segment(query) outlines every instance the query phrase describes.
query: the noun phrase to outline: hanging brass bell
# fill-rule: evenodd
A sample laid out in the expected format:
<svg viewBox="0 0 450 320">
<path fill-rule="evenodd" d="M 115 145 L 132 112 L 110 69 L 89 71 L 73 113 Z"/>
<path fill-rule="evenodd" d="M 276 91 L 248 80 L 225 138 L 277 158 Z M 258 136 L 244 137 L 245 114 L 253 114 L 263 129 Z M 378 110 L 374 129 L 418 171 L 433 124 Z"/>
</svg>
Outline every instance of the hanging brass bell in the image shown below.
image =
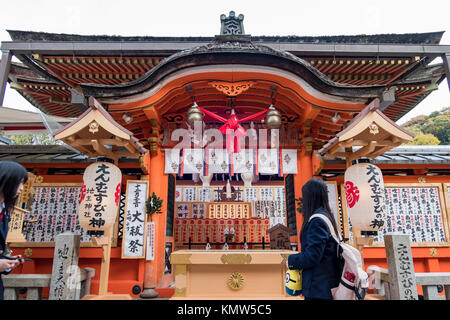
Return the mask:
<svg viewBox="0 0 450 320">
<path fill-rule="evenodd" d="M 272 106 L 271 106 L 269 111 L 266 114 L 265 119 L 265 123 L 268 129 L 276 129 L 280 128 L 281 124 L 281 116 L 278 110 L 277 110 Z"/>
<path fill-rule="evenodd" d="M 203 114 L 199 108 L 198 107 L 196 103 L 194 103 L 188 110 L 186 116 L 186 122 L 191 126 L 193 126 L 195 121 L 203 121 Z"/>
</svg>

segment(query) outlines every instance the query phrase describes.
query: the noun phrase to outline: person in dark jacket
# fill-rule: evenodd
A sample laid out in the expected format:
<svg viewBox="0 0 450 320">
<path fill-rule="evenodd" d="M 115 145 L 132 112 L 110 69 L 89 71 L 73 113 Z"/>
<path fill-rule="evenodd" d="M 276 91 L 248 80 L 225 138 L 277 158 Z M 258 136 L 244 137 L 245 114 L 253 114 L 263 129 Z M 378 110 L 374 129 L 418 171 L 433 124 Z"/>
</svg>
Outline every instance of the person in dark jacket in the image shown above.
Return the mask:
<svg viewBox="0 0 450 320">
<path fill-rule="evenodd" d="M 288 265 L 289 269 L 297 269 L 302 270 L 302 293 L 306 300 L 319 299 L 331 300 L 332 296 L 331 289 L 338 286 L 340 277 L 340 268 L 337 256 L 338 247 L 336 241 L 332 238 L 331 233 L 325 221 L 319 217 L 314 217 L 310 222 L 310 217 L 314 214 L 322 214 L 330 219 L 337 235 L 338 231 L 336 222 L 329 206 L 327 187 L 324 181 L 314 178 L 308 181 L 302 188 L 303 208 L 303 222 L 300 234 L 301 252 L 297 254 L 290 255 L 288 259 Z"/>
<path fill-rule="evenodd" d="M 19 259 L 10 260 L 5 258 L 7 251 L 6 241 L 8 230 L 8 226 L 10 218 L 10 212 L 14 211 L 14 206 L 19 196 L 23 189 L 23 185 L 28 179 L 28 174 L 25 168 L 16 162 L 6 161 L 0 161 L 0 274 L 5 275 L 10 273 L 12 269 L 18 266 L 22 261 Z M 4 294 L 3 282 L 0 277 L 0 300 L 3 300 Z M 20 255 L 14 258 L 20 258 Z"/>
</svg>

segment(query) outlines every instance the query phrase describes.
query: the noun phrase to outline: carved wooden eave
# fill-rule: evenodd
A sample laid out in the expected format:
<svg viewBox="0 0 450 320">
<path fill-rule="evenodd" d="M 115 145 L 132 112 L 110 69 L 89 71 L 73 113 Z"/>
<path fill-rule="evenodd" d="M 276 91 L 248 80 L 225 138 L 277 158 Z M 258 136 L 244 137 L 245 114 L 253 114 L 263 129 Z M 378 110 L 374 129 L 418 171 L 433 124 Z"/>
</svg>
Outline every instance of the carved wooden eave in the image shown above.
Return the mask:
<svg viewBox="0 0 450 320">
<path fill-rule="evenodd" d="M 397 125 L 379 110 L 380 104 L 380 100 L 377 98 L 370 103 L 367 107 L 362 110 L 360 114 L 351 121 L 346 128 L 339 133 L 318 151 L 323 156 L 328 158 L 345 157 L 348 165 L 352 161 L 363 157 L 372 159 L 414 138 L 414 134 Z M 353 147 L 361 147 L 353 152 Z"/>
<path fill-rule="evenodd" d="M 233 36 L 228 36 L 227 41 L 217 36 L 212 42 L 178 52 L 165 59 L 136 80 L 114 85 L 87 83 L 81 83 L 80 86 L 85 96 L 93 96 L 102 101 L 112 104 L 121 103 L 128 99 L 148 91 L 155 87 L 165 78 L 171 74 L 186 68 L 210 65 L 231 65 L 236 64 L 254 66 L 266 66 L 287 71 L 307 81 L 309 85 L 321 92 L 338 97 L 349 99 L 371 99 L 379 96 L 385 88 L 381 85 L 360 86 L 338 83 L 331 80 L 306 61 L 288 52 L 274 49 L 270 47 L 249 41 L 236 40 L 232 42 Z"/>
<path fill-rule="evenodd" d="M 112 159 L 117 163 L 120 157 L 137 158 L 142 154 L 146 153 L 147 151 L 131 132 L 123 127 L 113 119 L 110 115 L 94 97 L 89 97 L 88 102 L 88 108 L 82 115 L 72 122 L 55 133 L 54 136 L 55 140 L 61 140 L 89 157 L 94 157 L 103 156 Z"/>
</svg>

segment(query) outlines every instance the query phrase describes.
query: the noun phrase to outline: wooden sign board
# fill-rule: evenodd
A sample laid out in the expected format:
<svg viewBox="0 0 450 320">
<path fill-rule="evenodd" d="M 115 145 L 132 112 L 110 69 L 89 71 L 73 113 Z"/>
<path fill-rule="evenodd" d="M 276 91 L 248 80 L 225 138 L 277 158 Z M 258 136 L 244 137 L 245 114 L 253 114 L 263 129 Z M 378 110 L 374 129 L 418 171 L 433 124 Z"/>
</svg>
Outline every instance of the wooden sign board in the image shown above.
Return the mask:
<svg viewBox="0 0 450 320">
<path fill-rule="evenodd" d="M 207 207 L 208 203 L 206 202 L 177 202 L 175 206 L 175 216 L 177 219 L 194 218 L 206 218 L 207 214 Z"/>
<path fill-rule="evenodd" d="M 232 202 L 212 202 L 208 204 L 208 218 L 213 219 L 234 219 L 251 218 L 251 207 L 250 203 L 244 202 L 238 202 L 240 203 Z"/>
<path fill-rule="evenodd" d="M 239 237 L 244 238 L 244 233 L 248 240 L 253 238 L 256 242 L 257 235 L 262 234 L 268 241 L 268 235 L 252 229 L 263 226 L 254 221 L 264 221 L 264 228 L 269 228 L 279 223 L 287 226 L 286 215 L 286 202 L 285 185 L 280 185 L 234 186 L 237 193 L 236 201 L 224 202 L 219 199 L 224 186 L 179 185 L 175 187 L 174 224 L 174 238 L 178 249 L 182 243 L 187 243 L 190 237 L 193 243 L 199 242 L 204 243 L 207 237 L 213 242 L 223 242 L 222 228 L 226 227 L 221 223 L 231 219 L 236 219 L 241 222 L 235 226 L 236 234 L 235 242 Z M 269 212 L 254 209 L 256 203 L 261 204 L 270 204 Z"/>
<path fill-rule="evenodd" d="M 425 183 L 409 184 L 385 184 L 385 211 L 386 217 L 385 226 L 374 239 L 373 247 L 380 247 L 384 246 L 383 238 L 386 233 L 399 232 L 410 235 L 412 247 L 441 246 L 450 246 L 449 223 L 449 217 L 444 202 L 444 195 L 442 185 L 438 183 Z M 351 225 L 348 219 L 346 209 L 345 191 L 343 185 L 341 185 L 341 193 L 343 213 L 343 221 L 347 221 L 348 229 L 348 233 L 344 236 L 351 239 L 348 242 L 353 243 L 353 236 L 351 230 Z"/>
<path fill-rule="evenodd" d="M 243 186 L 236 186 L 234 189 L 238 191 L 237 200 L 234 204 L 243 203 L 252 203 L 251 207 L 250 216 L 264 218 L 272 218 L 271 226 L 280 223 L 286 224 L 286 204 L 285 187 L 280 184 L 275 186 L 253 186 L 249 187 Z M 214 186 L 206 186 L 186 185 L 184 186 L 177 186 L 175 192 L 175 219 L 192 218 L 202 218 L 207 217 L 202 214 L 203 208 L 202 204 L 206 205 L 212 202 L 220 202 L 219 191 L 222 191 L 222 187 Z M 274 202 L 275 213 L 271 215 L 265 215 L 254 208 L 254 203 L 259 201 L 261 203 L 265 201 Z M 221 208 L 213 207 L 213 209 L 221 210 Z M 211 212 L 208 210 L 213 216 L 215 211 Z M 229 210 L 234 210 L 232 206 Z M 227 210 L 224 214 L 228 214 Z M 228 207 L 223 209 L 228 210 Z"/>
<path fill-rule="evenodd" d="M 155 256 L 155 223 L 153 222 L 147 222 L 147 235 L 146 260 L 149 261 L 153 261 Z"/>
<path fill-rule="evenodd" d="M 146 210 L 146 201 L 148 197 L 149 188 L 149 184 L 148 180 L 128 180 L 126 190 L 126 191 L 124 226 L 122 246 L 122 259 L 127 258 L 145 258 L 146 244 L 146 223 L 147 219 Z"/>
<path fill-rule="evenodd" d="M 220 199 L 219 191 L 222 191 L 223 187 L 221 186 L 210 186 L 188 185 L 181 186 L 177 186 L 175 193 L 175 202 L 208 202 L 219 201 Z M 236 201 L 242 202 L 247 202 L 259 200 L 279 200 L 285 202 L 285 189 L 284 185 L 276 185 L 272 186 L 253 186 L 249 187 L 243 186 L 233 186 L 238 193 Z"/>
<path fill-rule="evenodd" d="M 25 212 L 23 216 L 23 221 L 38 220 L 34 222 L 27 223 L 25 238 L 27 242 L 11 242 L 10 247 L 55 247 L 55 236 L 64 232 L 72 232 L 81 236 L 81 247 L 95 247 L 87 233 L 80 225 L 78 221 L 78 210 L 81 187 L 81 183 L 42 183 L 34 186 L 33 200 L 29 212 Z M 112 245 L 117 247 L 117 233 L 118 225 L 117 220 L 113 228 Z"/>
<path fill-rule="evenodd" d="M 8 227 L 8 232 L 6 241 L 7 243 L 20 242 L 25 242 L 27 241 L 24 236 L 22 232 L 23 228 L 24 215 L 27 211 L 23 209 L 16 207 L 15 207 L 13 211 L 10 215 L 10 219 Z"/>
<path fill-rule="evenodd" d="M 443 186 L 443 191 L 445 203 L 445 208 L 447 212 L 447 216 L 449 219 L 450 220 L 450 183 L 444 183 Z M 450 225 L 450 221 L 449 222 Z"/>
<path fill-rule="evenodd" d="M 339 229 L 341 231 L 341 235 L 345 235 L 348 231 L 348 225 L 346 222 L 344 225 L 342 217 L 342 213 L 339 207 L 340 202 L 339 200 L 338 193 L 338 189 L 337 182 L 335 181 L 326 181 L 327 189 L 328 193 L 329 205 Z"/>
<path fill-rule="evenodd" d="M 224 232 L 226 228 L 234 228 L 235 234 L 233 242 L 243 243 L 244 239 L 249 243 L 262 241 L 262 237 L 265 237 L 266 242 L 270 240 L 267 231 L 269 228 L 269 219 L 250 218 L 246 219 L 179 219 L 175 220 L 174 233 L 174 241 L 177 248 L 185 247 L 190 237 L 192 244 L 199 243 L 206 244 L 207 238 L 212 243 L 219 243 L 223 244 L 225 241 Z"/>
<path fill-rule="evenodd" d="M 273 227 L 278 224 L 286 225 L 286 209 L 282 206 L 286 203 L 284 201 L 276 200 L 259 200 L 251 202 L 252 210 L 252 217 L 255 217 L 265 219 L 269 219 L 270 223 L 270 227 Z"/>
</svg>

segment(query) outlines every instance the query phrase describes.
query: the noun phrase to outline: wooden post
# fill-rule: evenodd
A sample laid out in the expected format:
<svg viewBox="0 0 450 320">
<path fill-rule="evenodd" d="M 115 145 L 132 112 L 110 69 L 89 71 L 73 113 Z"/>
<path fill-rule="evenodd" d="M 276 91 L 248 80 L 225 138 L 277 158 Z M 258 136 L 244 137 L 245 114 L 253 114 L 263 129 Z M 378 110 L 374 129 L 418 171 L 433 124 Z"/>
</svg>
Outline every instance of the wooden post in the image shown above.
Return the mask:
<svg viewBox="0 0 450 320">
<path fill-rule="evenodd" d="M 10 68 L 12 55 L 10 51 L 8 50 L 2 50 L 2 55 L 0 65 L 0 106 L 3 106 L 3 103 L 7 85 Z"/>
<path fill-rule="evenodd" d="M 363 270 L 364 268 L 364 263 L 363 250 L 364 246 L 372 244 L 374 240 L 373 237 L 362 237 L 361 232 L 361 230 L 357 229 L 353 229 L 354 245 L 360 253 L 361 254 L 362 266 Z"/>
<path fill-rule="evenodd" d="M 111 244 L 112 228 L 110 228 L 105 231 L 104 237 L 103 237 L 105 242 L 101 243 L 102 249 L 102 259 L 100 277 L 99 291 L 99 295 L 107 295 L 109 274 L 110 267 L 111 249 Z"/>
<path fill-rule="evenodd" d="M 446 76 L 447 76 L 447 81 L 449 89 L 450 91 L 450 53 L 446 53 L 446 54 L 442 56 L 442 58 L 444 63 Z"/>
<path fill-rule="evenodd" d="M 311 154 L 307 154 L 305 145 L 304 144 L 300 153 L 297 162 L 298 169 L 298 173 L 294 176 L 294 180 L 295 198 L 297 199 L 302 196 L 301 190 L 304 184 L 313 177 L 312 166 L 312 158 Z M 297 216 L 296 222 L 298 239 L 297 240 L 298 248 L 300 248 L 300 239 L 299 234 L 303 221 L 303 215 L 298 213 L 296 209 L 296 218 Z M 297 208 L 297 203 L 295 205 Z"/>
<path fill-rule="evenodd" d="M 105 231 L 104 236 L 99 238 L 92 238 L 94 245 L 102 247 L 102 259 L 100 275 L 99 291 L 99 295 L 87 295 L 82 298 L 82 300 L 133 300 L 129 294 L 115 294 L 108 292 L 109 272 L 110 268 L 111 252 L 111 242 L 113 226 Z"/>
<path fill-rule="evenodd" d="M 163 200 L 162 206 L 161 210 L 163 214 L 157 214 L 153 215 L 152 219 L 155 224 L 155 248 L 154 261 L 145 261 L 144 289 L 140 297 L 143 298 L 155 298 L 158 294 L 154 288 L 165 285 L 163 282 L 164 273 L 165 253 L 166 231 L 167 207 L 168 177 L 164 172 L 165 161 L 164 154 L 159 148 L 157 151 L 157 155 L 151 157 L 150 163 L 149 182 L 149 192 L 150 196 L 153 192 Z"/>
</svg>

